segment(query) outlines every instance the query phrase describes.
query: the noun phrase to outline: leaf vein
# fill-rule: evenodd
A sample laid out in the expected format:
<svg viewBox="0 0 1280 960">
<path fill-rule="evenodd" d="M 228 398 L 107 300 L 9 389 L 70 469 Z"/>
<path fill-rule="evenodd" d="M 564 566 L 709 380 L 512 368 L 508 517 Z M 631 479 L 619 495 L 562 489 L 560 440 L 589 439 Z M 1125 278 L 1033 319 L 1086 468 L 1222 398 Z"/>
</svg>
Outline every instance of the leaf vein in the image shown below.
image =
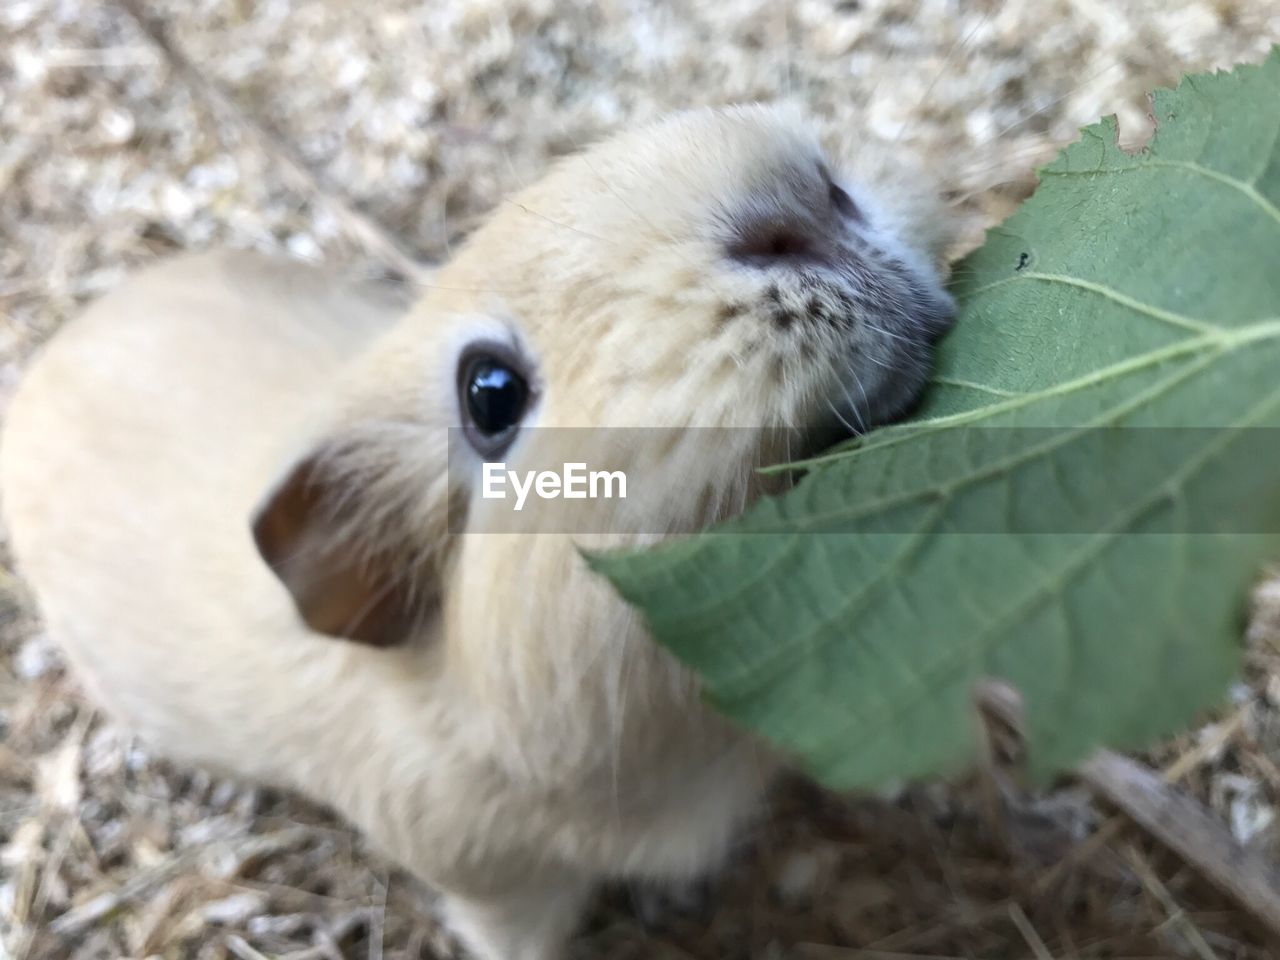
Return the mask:
<svg viewBox="0 0 1280 960">
<path fill-rule="evenodd" d="M 1214 180 L 1239 192 L 1255 204 L 1270 218 L 1280 225 L 1280 210 L 1256 189 L 1253 184 L 1192 161 L 1162 160 L 1154 158 L 1148 158 L 1129 166 L 1091 170 L 1043 170 L 1042 175 L 1061 176 L 1084 176 L 1117 175 L 1157 167 L 1183 170 Z"/>
<path fill-rule="evenodd" d="M 957 649 L 949 655 L 942 657 L 933 669 L 923 672 L 913 679 L 923 679 L 924 683 L 915 683 L 912 693 L 904 693 L 891 709 L 880 715 L 869 730 L 864 727 L 861 718 L 854 717 L 841 731 L 833 731 L 837 736 L 858 725 L 861 735 L 873 734 L 917 706 L 918 698 L 934 692 L 938 678 L 950 672 L 958 660 L 971 658 L 975 654 L 985 654 L 1009 638 L 1001 635 L 1007 626 L 1037 609 L 1044 603 L 1062 594 L 1064 588 L 1083 571 L 1091 568 L 1091 562 L 1113 544 L 1127 526 L 1164 496 L 1163 486 L 1152 496 L 1139 501 L 1129 510 L 1118 515 L 1109 526 L 1078 551 L 1063 565 L 1059 575 L 1040 584 L 1024 599 L 1014 605 L 976 636 L 971 650 Z M 1221 431 L 1229 439 L 1280 403 L 1280 387 L 1273 391 L 1240 422 Z M 1207 446 L 1200 456 L 1192 460 L 1175 476 L 1183 480 L 1207 461 L 1219 444 L 1215 443 Z"/>
<path fill-rule="evenodd" d="M 1030 446 L 1017 454 L 957 476 L 946 487 L 937 486 L 862 502 L 845 510 L 833 510 L 824 514 L 812 513 L 805 518 L 805 525 L 825 525 L 834 522 L 845 523 L 931 497 L 946 498 L 954 489 L 1001 475 L 1047 453 L 1054 451 L 1100 428 L 1113 425 L 1121 418 L 1160 398 L 1170 390 L 1205 368 L 1221 355 L 1221 351 L 1207 352 L 1172 375 L 1108 410 L 1081 426 L 1061 429 L 1047 442 Z M 789 527 L 787 532 L 792 532 L 797 528 Z"/>
<path fill-rule="evenodd" d="M 1044 390 L 1017 395 L 1005 402 L 920 421 L 906 429 L 885 431 L 891 434 L 880 441 L 867 441 L 854 448 L 812 458 L 785 465 L 785 469 L 810 468 L 858 456 L 941 430 L 987 419 L 993 416 L 1018 410 L 1042 399 L 1064 396 L 1112 379 L 1175 359 L 1184 354 L 1194 354 L 1221 346 L 1234 347 L 1259 340 L 1280 338 L 1280 317 L 1267 317 L 1240 328 L 1216 328 L 1214 333 L 1178 341 L 1167 346 L 1131 357 L 1072 380 L 1064 381 Z"/>
<path fill-rule="evenodd" d="M 930 507 L 922 527 L 912 532 L 910 541 L 895 555 L 892 567 L 883 571 L 850 597 L 848 601 L 823 618 L 808 635 L 798 637 L 793 641 L 776 644 L 767 655 L 755 661 L 754 665 L 723 678 L 716 688 L 718 694 L 724 693 L 725 687 L 740 682 L 748 675 L 752 682 L 749 689 L 776 673 L 776 667 L 802 646 L 820 642 L 820 635 L 859 609 L 873 592 L 892 575 L 906 569 L 905 562 L 914 553 L 921 539 L 936 529 L 945 512 L 947 491 L 923 490 L 896 497 L 885 497 L 846 512 L 834 511 L 822 516 L 814 515 L 806 519 L 806 527 L 815 522 L 838 520 L 848 521 L 895 506 L 903 505 L 935 495 L 937 499 Z M 1011 469 L 1047 452 L 1060 448 L 1078 437 L 1108 424 L 1152 401 L 1211 364 L 1220 354 L 1208 354 L 1083 426 L 1070 430 L 1046 443 L 1034 446 L 1014 456 L 957 479 L 953 486 L 962 486 L 993 477 L 1008 478 Z M 800 531 L 793 527 L 789 532 L 793 543 Z M 821 535 L 823 531 L 810 529 L 808 533 Z M 762 671 L 772 671 L 762 677 Z"/>
<path fill-rule="evenodd" d="M 1167 323 L 1173 326 L 1198 333 L 1206 334 L 1221 330 L 1221 327 L 1210 324 L 1160 308 L 1122 293 L 1110 287 L 1090 281 L 1065 275 L 1038 273 L 1026 273 L 1026 278 L 1070 286 L 1093 292 L 1129 309 Z"/>
<path fill-rule="evenodd" d="M 1012 398 L 1026 396 L 1023 392 L 1007 390 L 962 379 L 943 376 L 932 378 L 932 382 L 936 384 L 971 390 L 1003 398 Z"/>
</svg>

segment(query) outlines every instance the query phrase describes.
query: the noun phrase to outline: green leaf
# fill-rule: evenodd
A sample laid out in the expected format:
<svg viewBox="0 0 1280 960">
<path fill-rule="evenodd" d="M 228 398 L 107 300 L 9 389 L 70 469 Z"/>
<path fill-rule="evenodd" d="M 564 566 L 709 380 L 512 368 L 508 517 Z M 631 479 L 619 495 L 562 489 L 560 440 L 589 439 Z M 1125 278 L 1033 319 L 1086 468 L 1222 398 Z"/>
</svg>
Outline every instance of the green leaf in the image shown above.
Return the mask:
<svg viewBox="0 0 1280 960">
<path fill-rule="evenodd" d="M 1022 692 L 1033 774 L 1069 769 L 1098 745 L 1133 749 L 1177 728 L 1220 697 L 1238 668 L 1244 595 L 1264 560 L 1280 551 L 1280 314 L 1280 50 L 1263 65 L 1189 79 L 1153 99 L 1158 133 L 1139 155 L 1119 150 L 1113 118 L 1090 127 L 1044 171 L 1038 192 L 955 271 L 960 323 L 943 346 L 935 385 L 918 417 L 821 460 L 798 487 L 708 534 L 638 553 L 594 556 L 590 562 L 645 614 L 656 638 L 700 674 L 713 704 L 778 743 L 831 785 L 874 787 L 894 780 L 953 772 L 972 759 L 978 736 L 974 691 L 984 677 L 1004 678 Z"/>
</svg>

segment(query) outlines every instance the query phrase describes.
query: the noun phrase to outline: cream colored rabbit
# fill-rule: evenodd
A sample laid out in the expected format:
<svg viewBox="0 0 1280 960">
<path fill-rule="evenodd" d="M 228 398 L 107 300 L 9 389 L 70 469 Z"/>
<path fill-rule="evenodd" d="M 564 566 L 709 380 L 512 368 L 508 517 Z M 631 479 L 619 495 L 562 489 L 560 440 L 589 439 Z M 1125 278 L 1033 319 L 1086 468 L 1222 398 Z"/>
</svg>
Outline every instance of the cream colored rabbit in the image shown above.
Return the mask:
<svg viewBox="0 0 1280 960">
<path fill-rule="evenodd" d="M 443 891 L 447 922 L 484 960 L 540 960 L 558 956 L 594 883 L 610 877 L 689 878 L 713 864 L 754 804 L 774 761 L 700 705 L 695 683 L 647 637 L 641 622 L 580 560 L 577 535 L 535 532 L 539 503 L 517 515 L 475 495 L 485 457 L 520 464 L 591 458 L 608 433 L 548 427 L 664 428 L 649 445 L 633 430 L 609 455 L 645 474 L 648 492 L 581 504 L 595 547 L 698 529 L 756 495 L 752 467 L 813 444 L 837 421 L 871 423 L 896 414 L 917 394 L 953 309 L 938 280 L 949 220 L 894 155 L 857 144 L 850 155 L 862 179 L 838 182 L 805 127 L 764 108 L 693 112 L 617 137 L 563 164 L 494 213 L 408 310 L 375 289 L 349 286 L 318 269 L 232 252 L 178 260 L 141 274 L 66 326 L 33 364 L 8 415 L 0 483 L 14 548 L 50 628 L 87 686 L 115 717 L 172 757 L 295 788 L 340 810 L 402 864 Z M 713 444 L 699 428 L 734 428 Z"/>
</svg>

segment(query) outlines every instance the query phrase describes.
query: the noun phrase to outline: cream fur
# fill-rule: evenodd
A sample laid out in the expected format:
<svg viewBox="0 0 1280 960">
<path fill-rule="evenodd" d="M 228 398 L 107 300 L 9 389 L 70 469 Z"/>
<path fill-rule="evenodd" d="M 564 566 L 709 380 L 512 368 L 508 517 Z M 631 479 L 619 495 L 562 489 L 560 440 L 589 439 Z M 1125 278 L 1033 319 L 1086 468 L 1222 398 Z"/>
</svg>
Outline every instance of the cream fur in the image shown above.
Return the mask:
<svg viewBox="0 0 1280 960">
<path fill-rule="evenodd" d="M 837 405 L 848 416 L 875 416 L 913 393 L 928 362 L 927 338 L 910 329 L 911 309 L 845 273 L 827 289 L 799 291 L 725 255 L 741 220 L 804 207 L 803 229 L 830 230 L 816 147 L 800 124 L 759 108 L 688 114 L 619 137 L 571 159 L 496 211 L 407 312 L 376 289 L 352 287 L 316 269 L 233 252 L 181 259 L 140 274 L 66 326 L 31 367 L 9 413 L 0 466 L 0 490 L 17 557 L 49 625 L 87 686 L 114 716 L 173 757 L 294 788 L 338 808 L 406 866 L 444 891 L 449 922 L 484 960 L 547 960 L 558 955 L 593 884 L 603 877 L 692 877 L 722 855 L 774 765 L 767 752 L 701 707 L 694 682 L 648 639 L 636 615 L 585 569 L 576 548 L 643 541 L 626 530 L 694 531 L 757 496 L 750 467 L 780 455 Z M 492 530 L 497 520 L 446 467 L 446 429 L 457 425 L 456 366 L 460 350 L 482 336 L 511 343 L 532 360 L 538 396 L 529 427 L 742 427 L 741 441 L 708 451 L 691 440 L 619 452 L 671 478 L 662 495 L 600 506 L 598 537 L 511 532 L 451 537 L 445 523 L 445 502 L 468 504 L 467 531 Z M 395 548 L 434 605 L 405 643 L 384 651 L 311 633 L 254 547 L 249 521 L 292 462 L 321 447 L 355 511 L 344 532 L 352 551 Z M 861 231 L 918 302 L 946 312 L 936 268 L 949 220 L 868 144 L 857 145 L 860 166 L 882 172 L 848 188 L 870 222 Z M 839 323 L 786 326 L 770 318 L 782 309 L 839 313 Z M 533 433 L 507 459 L 553 457 Z"/>
</svg>

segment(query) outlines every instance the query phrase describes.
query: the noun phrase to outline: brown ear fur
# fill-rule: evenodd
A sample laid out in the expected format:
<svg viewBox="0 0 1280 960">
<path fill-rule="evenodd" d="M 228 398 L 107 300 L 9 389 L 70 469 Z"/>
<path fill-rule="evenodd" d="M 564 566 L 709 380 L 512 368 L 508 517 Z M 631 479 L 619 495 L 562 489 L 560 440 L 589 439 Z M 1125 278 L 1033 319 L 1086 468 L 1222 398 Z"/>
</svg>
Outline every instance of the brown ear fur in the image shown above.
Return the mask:
<svg viewBox="0 0 1280 960">
<path fill-rule="evenodd" d="M 302 618 L 311 629 L 330 636 L 377 647 L 388 647 L 405 640 L 416 624 L 423 597 L 411 580 L 407 559 L 384 549 L 367 550 L 354 541 L 356 505 L 351 491 L 332 489 L 342 483 L 322 455 L 313 455 L 296 464 L 253 519 L 253 535 L 260 554 L 289 591 Z"/>
</svg>

